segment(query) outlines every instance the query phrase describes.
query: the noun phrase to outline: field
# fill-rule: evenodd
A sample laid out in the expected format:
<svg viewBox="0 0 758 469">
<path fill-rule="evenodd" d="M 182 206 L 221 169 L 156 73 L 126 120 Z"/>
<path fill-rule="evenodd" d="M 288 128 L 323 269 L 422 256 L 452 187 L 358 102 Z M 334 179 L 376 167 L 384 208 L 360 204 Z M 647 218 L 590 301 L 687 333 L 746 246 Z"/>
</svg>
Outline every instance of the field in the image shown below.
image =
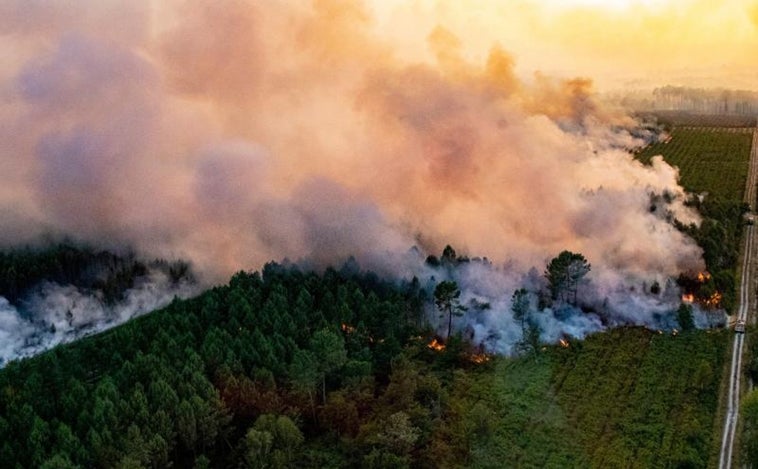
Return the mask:
<svg viewBox="0 0 758 469">
<path fill-rule="evenodd" d="M 681 182 L 689 192 L 707 192 L 716 197 L 734 201 L 741 201 L 747 178 L 748 164 L 752 138 L 752 131 L 748 129 L 676 128 L 671 131 L 671 140 L 666 143 L 661 142 L 645 148 L 637 157 L 646 164 L 654 155 L 663 155 L 665 160 L 680 169 Z"/>
<path fill-rule="evenodd" d="M 718 449 L 720 439 L 713 423 L 718 403 L 718 389 L 725 357 L 724 350 L 730 334 L 726 331 L 694 331 L 688 334 L 673 336 L 637 328 L 627 328 L 594 335 L 583 342 L 573 342 L 568 349 L 556 347 L 537 357 L 514 360 L 503 359 L 494 364 L 494 372 L 469 376 L 457 384 L 453 398 L 465 397 L 470 415 L 482 414 L 482 407 L 492 416 L 491 433 L 484 432 L 473 444 L 471 466 L 485 468 L 508 467 L 595 467 L 599 468 L 706 467 Z"/>
</svg>

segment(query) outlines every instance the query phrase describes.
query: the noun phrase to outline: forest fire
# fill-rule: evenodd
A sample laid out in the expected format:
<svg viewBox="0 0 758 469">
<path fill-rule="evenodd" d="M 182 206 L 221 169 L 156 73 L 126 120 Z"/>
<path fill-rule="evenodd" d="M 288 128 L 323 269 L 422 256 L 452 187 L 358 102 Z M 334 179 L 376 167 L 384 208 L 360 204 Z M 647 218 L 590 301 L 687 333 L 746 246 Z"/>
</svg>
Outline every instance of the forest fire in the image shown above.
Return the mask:
<svg viewBox="0 0 758 469">
<path fill-rule="evenodd" d="M 438 338 L 434 338 L 427 346 L 429 348 L 436 351 L 441 351 L 445 350 L 446 346 L 441 342 L 436 339 Z"/>
<path fill-rule="evenodd" d="M 714 292 L 709 298 L 704 301 L 704 303 L 707 307 L 714 308 L 718 307 L 722 301 L 723 295 L 721 292 Z"/>
<path fill-rule="evenodd" d="M 698 272 L 697 279 L 699 283 L 704 283 L 712 278 L 709 272 L 705 271 L 702 272 Z"/>
<path fill-rule="evenodd" d="M 723 294 L 719 291 L 712 293 L 708 298 L 698 298 L 692 293 L 683 294 L 681 298 L 682 303 L 688 304 L 692 304 L 696 302 L 708 308 L 719 308 L 723 299 Z"/>
<path fill-rule="evenodd" d="M 341 326 L 341 330 L 347 334 L 351 334 L 352 333 L 356 330 L 354 326 L 351 326 L 345 323 L 342 323 Z"/>
<path fill-rule="evenodd" d="M 469 356 L 470 361 L 476 364 L 482 364 L 488 362 L 492 358 L 488 355 L 484 353 L 480 353 L 478 354 L 474 354 Z"/>
<path fill-rule="evenodd" d="M 569 348 L 570 345 L 568 341 L 562 338 L 560 339 L 559 340 L 559 345 L 563 348 Z"/>
</svg>

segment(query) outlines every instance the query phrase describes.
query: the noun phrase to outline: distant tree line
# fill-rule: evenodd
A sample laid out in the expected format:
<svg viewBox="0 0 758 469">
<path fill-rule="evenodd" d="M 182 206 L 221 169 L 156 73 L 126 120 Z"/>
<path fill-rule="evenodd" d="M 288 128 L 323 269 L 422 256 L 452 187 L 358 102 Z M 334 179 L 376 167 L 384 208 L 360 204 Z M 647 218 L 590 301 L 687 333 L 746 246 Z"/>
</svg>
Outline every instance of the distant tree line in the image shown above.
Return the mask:
<svg viewBox="0 0 758 469">
<path fill-rule="evenodd" d="M 102 292 L 104 300 L 110 303 L 121 299 L 124 292 L 134 286 L 136 280 L 146 275 L 150 269 L 160 270 L 169 276 L 175 282 L 182 280 L 193 280 L 193 274 L 188 263 L 181 261 L 168 261 L 160 259 L 145 262 L 132 253 L 118 254 L 70 242 L 62 242 L 54 245 L 39 247 L 27 246 L 0 252 L 0 294 L 14 304 L 42 281 L 52 282 L 64 285 L 74 285 L 83 289 L 96 290 Z"/>
</svg>

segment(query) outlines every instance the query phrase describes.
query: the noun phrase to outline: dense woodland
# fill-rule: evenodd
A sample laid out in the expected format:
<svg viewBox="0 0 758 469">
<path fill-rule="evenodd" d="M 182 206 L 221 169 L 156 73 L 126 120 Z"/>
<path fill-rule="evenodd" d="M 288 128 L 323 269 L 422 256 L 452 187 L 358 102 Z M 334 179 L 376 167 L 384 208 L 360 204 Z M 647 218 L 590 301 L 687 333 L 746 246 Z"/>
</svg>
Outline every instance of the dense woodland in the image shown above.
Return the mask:
<svg viewBox="0 0 758 469">
<path fill-rule="evenodd" d="M 519 358 L 490 357 L 453 335 L 443 350 L 428 347 L 435 334 L 425 326 L 424 306 L 432 301 L 416 281 L 397 286 L 352 266 L 319 274 L 303 272 L 296 267 L 268 264 L 261 273 L 239 272 L 228 283 L 191 300 L 176 300 L 166 308 L 106 332 L 6 366 L 0 374 L 0 459 L 12 467 L 384 467 L 502 467 L 506 466 L 603 467 L 635 457 L 641 468 L 660 460 L 662 466 L 704 467 L 708 461 L 725 333 L 688 332 L 675 337 L 638 328 L 624 329 L 560 347 L 534 347 Z"/>
</svg>

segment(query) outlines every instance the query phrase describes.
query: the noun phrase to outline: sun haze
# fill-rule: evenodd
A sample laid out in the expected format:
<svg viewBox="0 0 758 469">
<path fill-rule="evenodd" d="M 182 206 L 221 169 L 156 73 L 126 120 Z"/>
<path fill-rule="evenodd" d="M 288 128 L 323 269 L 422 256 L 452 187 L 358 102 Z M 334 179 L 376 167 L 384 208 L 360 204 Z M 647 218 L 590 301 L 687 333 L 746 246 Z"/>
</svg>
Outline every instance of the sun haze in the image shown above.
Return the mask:
<svg viewBox="0 0 758 469">
<path fill-rule="evenodd" d="M 517 71 L 526 79 L 536 71 L 562 75 L 592 77 L 601 89 L 627 88 L 631 82 L 653 87 L 668 84 L 702 87 L 719 86 L 745 89 L 758 87 L 758 73 L 754 67 L 758 45 L 758 2 L 747 0 L 726 0 L 715 2 L 704 0 L 529 0 L 504 1 L 478 0 L 463 2 L 443 0 L 417 0 L 412 2 L 395 1 L 371 3 L 383 20 L 379 29 L 404 45 L 408 53 L 424 53 L 417 45 L 419 37 L 435 24 L 442 25 L 461 38 L 465 54 L 475 57 L 493 43 L 498 43 L 515 56 Z"/>
</svg>

